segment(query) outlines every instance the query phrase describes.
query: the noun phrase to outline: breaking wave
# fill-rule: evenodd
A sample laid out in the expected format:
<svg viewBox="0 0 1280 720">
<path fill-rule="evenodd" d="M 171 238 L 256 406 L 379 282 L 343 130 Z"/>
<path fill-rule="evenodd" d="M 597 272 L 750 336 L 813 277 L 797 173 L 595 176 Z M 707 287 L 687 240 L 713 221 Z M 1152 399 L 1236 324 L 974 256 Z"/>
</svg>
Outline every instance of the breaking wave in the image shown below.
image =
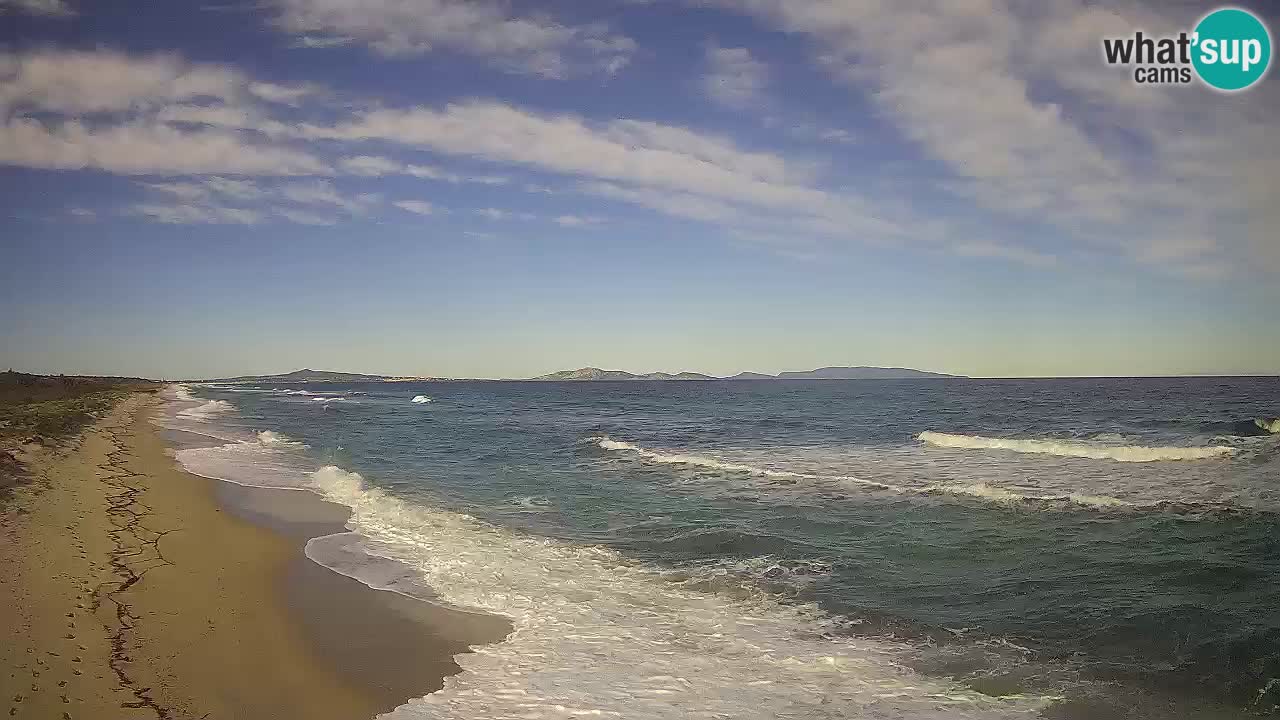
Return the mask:
<svg viewBox="0 0 1280 720">
<path fill-rule="evenodd" d="M 1039 494 L 1031 492 L 1020 492 L 983 483 L 975 483 L 966 485 L 935 485 L 924 488 L 921 492 L 925 494 L 943 494 L 959 496 L 969 496 L 997 503 L 1011 504 L 1034 503 L 1067 504 L 1098 508 L 1138 507 L 1133 503 L 1110 496 L 1074 493 L 1060 494 Z"/>
<path fill-rule="evenodd" d="M 1020 482 L 1001 481 L 997 483 L 961 479 L 949 482 L 916 482 L 905 476 L 900 484 L 890 484 L 844 474 L 803 472 L 764 467 L 678 452 L 659 452 L 631 443 L 595 436 L 592 443 L 607 451 L 631 453 L 647 462 L 688 466 L 775 479 L 783 483 L 807 481 L 813 483 L 813 489 L 825 494 L 835 487 L 855 485 L 865 491 L 886 493 L 896 496 L 936 497 L 942 496 L 979 501 L 993 505 L 1028 506 L 1066 510 L 1081 509 L 1100 511 L 1146 511 L 1169 512 L 1190 517 L 1210 513 L 1225 513 L 1251 510 L 1253 504 L 1228 497 L 1196 497 L 1192 494 L 1159 495 L 1147 493 L 1143 488 L 1121 487 L 1122 498 L 1096 491 L 1103 488 L 1082 488 L 1050 484 L 1043 487 L 1027 486 Z M 1118 457 L 1107 455 L 1107 459 L 1128 458 L 1124 462 L 1140 462 L 1132 457 L 1155 459 L 1171 454 L 1163 451 L 1186 451 L 1209 450 L 1208 458 L 1221 457 L 1220 451 L 1230 448 L 1137 448 L 1137 455 L 1126 455 L 1135 448 L 1113 447 Z M 1060 443 L 1056 441 L 1052 445 L 1068 444 L 1092 448 L 1101 446 L 1085 446 L 1081 443 Z M 970 436 L 944 436 L 968 439 Z"/>
<path fill-rule="evenodd" d="M 270 447 L 293 448 L 303 448 L 308 447 L 304 444 L 294 440 L 282 434 L 268 430 L 257 433 L 258 440 L 262 445 Z"/>
<path fill-rule="evenodd" d="M 1195 447 L 1108 445 L 1049 439 L 1021 439 L 975 436 L 927 431 L 919 434 L 918 439 L 932 446 L 959 449 L 1004 450 L 1015 452 L 1123 462 L 1145 462 L 1203 460 L 1227 457 L 1235 452 L 1234 448 L 1223 446 L 1205 446 Z"/>
<path fill-rule="evenodd" d="M 506 616 L 515 630 L 506 640 L 455 657 L 465 672 L 446 678 L 443 690 L 408 702 L 387 715 L 391 718 L 566 717 L 625 717 L 641 720 L 685 716 L 692 707 L 707 717 L 828 717 L 964 719 L 1025 717 L 1048 704 L 1048 699 L 1027 696 L 991 697 L 906 669 L 901 659 L 908 646 L 891 640 L 834 635 L 843 622 L 809 605 L 790 605 L 764 595 L 737 598 L 697 589 L 722 573 L 771 576 L 826 572 L 820 563 L 793 566 L 762 557 L 741 568 L 707 569 L 684 579 L 630 560 L 609 549 L 513 532 L 466 515 L 413 504 L 365 483 L 358 474 L 327 465 L 311 475 L 327 499 L 353 508 L 343 552 L 357 550 L 388 562 L 393 584 L 404 582 L 403 569 L 414 568 L 445 604 Z"/>
<path fill-rule="evenodd" d="M 200 419 L 226 412 L 235 409 L 230 403 L 220 400 L 211 400 L 194 407 L 181 410 L 176 414 L 181 417 Z M 189 399 L 196 400 L 194 397 Z"/>
<path fill-rule="evenodd" d="M 737 472 L 773 478 L 847 481 L 884 490 L 893 490 L 893 486 L 848 475 L 823 475 L 765 468 L 751 465 L 723 461 L 709 457 L 679 453 L 663 453 L 647 449 L 632 443 L 612 440 L 606 436 L 594 438 L 596 444 L 603 449 L 613 451 L 629 451 L 649 461 L 660 463 L 696 466 L 729 472 Z"/>
</svg>

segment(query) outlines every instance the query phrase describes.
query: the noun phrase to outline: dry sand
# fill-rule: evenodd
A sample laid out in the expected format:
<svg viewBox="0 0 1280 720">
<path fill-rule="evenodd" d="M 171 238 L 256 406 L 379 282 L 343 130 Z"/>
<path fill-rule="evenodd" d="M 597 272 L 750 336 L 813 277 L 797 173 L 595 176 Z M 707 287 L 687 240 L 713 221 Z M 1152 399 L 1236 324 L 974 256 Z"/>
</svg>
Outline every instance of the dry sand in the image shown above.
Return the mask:
<svg viewBox="0 0 1280 720">
<path fill-rule="evenodd" d="M 251 511 L 225 512 L 217 497 L 219 483 L 178 470 L 147 418 L 153 398 L 134 394 L 87 431 L 72 449 L 30 451 L 23 456 L 33 477 L 0 510 L 0 713 L 27 718 L 258 718 L 363 719 L 438 688 L 442 677 L 458 670 L 451 657 L 473 642 L 498 640 L 506 631 L 501 622 L 449 611 L 405 597 L 372 590 L 308 562 L 299 551 L 303 533 L 280 532 L 246 520 Z"/>
</svg>

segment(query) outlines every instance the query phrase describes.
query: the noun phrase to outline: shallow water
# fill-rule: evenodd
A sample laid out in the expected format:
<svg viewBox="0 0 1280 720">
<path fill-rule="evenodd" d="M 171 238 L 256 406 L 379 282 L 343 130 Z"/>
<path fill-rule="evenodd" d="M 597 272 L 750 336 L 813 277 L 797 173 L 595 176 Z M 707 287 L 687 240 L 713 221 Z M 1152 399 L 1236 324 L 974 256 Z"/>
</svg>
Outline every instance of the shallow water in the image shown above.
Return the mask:
<svg viewBox="0 0 1280 720">
<path fill-rule="evenodd" d="M 222 439 L 226 445 L 182 448 L 178 458 L 193 472 L 250 485 L 307 488 L 354 508 L 349 533 L 311 541 L 310 557 L 371 585 L 509 616 L 517 630 L 510 639 L 459 659 L 465 670 L 437 693 L 396 710 L 403 717 L 563 717 L 567 714 L 714 717 L 1230 717 L 1275 713 L 1280 693 L 1280 443 L 1264 421 L 1280 414 L 1280 380 L 1199 378 L 1122 380 L 629 383 L 456 383 L 190 387 L 176 391 L 164 425 Z"/>
</svg>

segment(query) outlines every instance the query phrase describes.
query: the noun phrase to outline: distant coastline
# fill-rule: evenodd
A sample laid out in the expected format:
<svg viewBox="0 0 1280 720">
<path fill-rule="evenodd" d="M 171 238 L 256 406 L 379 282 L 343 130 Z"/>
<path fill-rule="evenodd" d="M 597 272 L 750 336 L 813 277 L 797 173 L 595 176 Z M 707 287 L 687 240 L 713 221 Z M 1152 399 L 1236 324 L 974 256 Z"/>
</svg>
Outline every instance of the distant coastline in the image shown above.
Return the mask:
<svg viewBox="0 0 1280 720">
<path fill-rule="evenodd" d="M 967 377 L 905 368 L 893 368 L 858 366 L 854 367 L 826 367 L 805 371 L 785 371 L 775 375 L 753 372 L 742 372 L 732 376 L 720 377 L 691 372 L 668 373 L 664 372 L 637 374 L 619 370 L 604 370 L 592 367 L 561 371 L 533 378 L 532 381 L 768 381 L 791 380 L 854 380 L 879 379 L 963 378 Z"/>
<path fill-rule="evenodd" d="M 560 371 L 531 378 L 514 378 L 506 381 L 528 382 L 653 381 L 736 381 L 914 379 L 938 378 L 967 379 L 967 376 L 946 374 L 912 369 L 858 366 L 854 367 L 825 367 L 807 371 L 785 371 L 775 375 L 752 372 L 742 372 L 735 375 L 722 377 L 687 371 L 673 373 L 657 372 L 640 374 L 619 370 L 608 370 L 592 367 Z M 303 369 L 286 373 L 259 375 L 250 375 L 190 381 L 188 382 L 228 384 L 358 382 L 445 382 L 461 380 L 457 378 L 411 376 L 395 376 Z"/>
<path fill-rule="evenodd" d="M 387 383 L 440 382 L 571 382 L 594 381 L 716 381 L 951 379 L 982 380 L 1060 380 L 1166 378 L 1219 378 L 1280 377 L 1275 372 L 1210 373 L 1191 373 L 1164 375 L 1112 375 L 974 376 L 927 371 L 908 368 L 861 366 L 853 367 L 835 366 L 806 371 L 785 371 L 775 374 L 746 371 L 728 376 L 717 376 L 686 371 L 675 373 L 662 372 L 640 373 L 591 367 L 560 371 L 530 378 L 498 378 L 386 375 L 303 369 L 285 373 L 236 376 L 232 377 L 147 380 L 141 382 L 163 382 L 237 384 L 277 383 L 282 384 L 371 382 Z M 111 380 L 94 376 L 76 375 L 81 378 Z"/>
<path fill-rule="evenodd" d="M 261 375 L 248 375 L 232 377 L 189 381 L 193 382 L 235 384 L 278 383 L 355 382 L 418 382 L 447 380 L 447 378 L 408 376 L 388 376 L 382 375 L 302 369 L 286 373 Z"/>
</svg>

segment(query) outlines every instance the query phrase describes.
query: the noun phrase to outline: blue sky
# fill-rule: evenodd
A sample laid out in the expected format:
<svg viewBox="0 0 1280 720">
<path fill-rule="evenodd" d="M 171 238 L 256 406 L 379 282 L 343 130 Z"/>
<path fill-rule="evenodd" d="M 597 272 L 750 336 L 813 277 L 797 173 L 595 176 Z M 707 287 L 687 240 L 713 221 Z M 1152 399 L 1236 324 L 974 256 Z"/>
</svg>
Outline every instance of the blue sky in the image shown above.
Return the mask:
<svg viewBox="0 0 1280 720">
<path fill-rule="evenodd" d="M 1274 141 L 1280 95 L 1272 75 L 1247 92 L 1227 96 L 1200 86 L 1143 87 L 1101 61 L 1101 37 L 1188 30 L 1213 5 L 815 0 L 603 0 L 594 3 L 457 0 L 286 0 L 157 3 L 130 15 L 77 0 L 0 0 L 0 364 L 25 370 L 193 377 L 317 368 L 463 377 L 518 377 L 587 365 L 633 370 L 776 371 L 830 365 L 896 365 L 987 376 L 1279 372 L 1280 144 Z"/>
</svg>

